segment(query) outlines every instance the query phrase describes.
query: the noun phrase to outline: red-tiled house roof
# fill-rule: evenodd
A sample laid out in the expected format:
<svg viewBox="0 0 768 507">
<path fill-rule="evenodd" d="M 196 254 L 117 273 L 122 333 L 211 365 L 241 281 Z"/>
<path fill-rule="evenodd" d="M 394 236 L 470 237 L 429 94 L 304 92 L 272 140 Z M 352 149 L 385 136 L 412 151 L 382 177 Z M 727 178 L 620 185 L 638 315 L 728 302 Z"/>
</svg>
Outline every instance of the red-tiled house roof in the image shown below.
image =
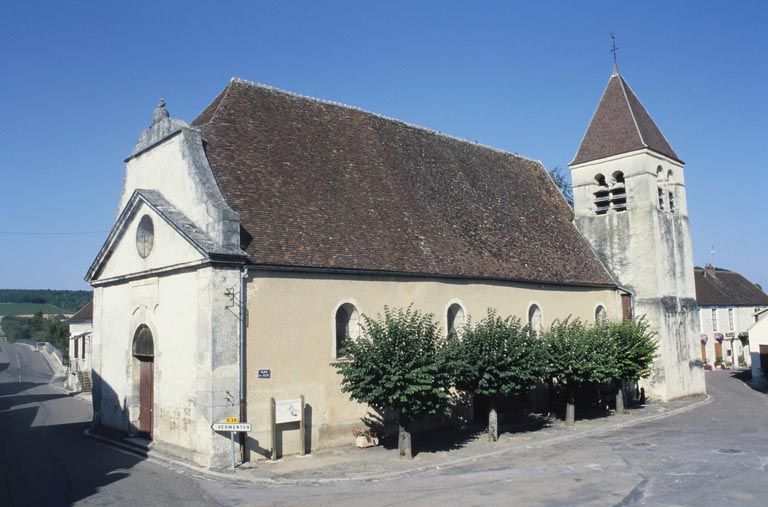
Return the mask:
<svg viewBox="0 0 768 507">
<path fill-rule="evenodd" d="M 615 286 L 589 245 L 571 223 L 572 213 L 540 162 L 443 135 L 350 107 L 300 96 L 234 79 L 192 124 L 202 129 L 207 157 L 219 186 L 229 205 L 240 214 L 244 249 L 253 265 L 514 280 L 558 284 Z"/>
<path fill-rule="evenodd" d="M 720 268 L 706 268 L 696 267 L 694 271 L 695 279 L 697 302 L 699 306 L 768 306 L 768 295 L 739 273 Z"/>
<path fill-rule="evenodd" d="M 92 300 L 87 303 L 72 316 L 69 320 L 70 322 L 75 321 L 88 321 L 93 320 L 93 302 Z"/>
<path fill-rule="evenodd" d="M 653 120 L 618 71 L 614 68 L 614 72 L 609 81 L 592 118 L 576 155 L 570 165 L 579 164 L 645 148 L 652 150 L 675 160 L 680 161 L 676 154 Z"/>
</svg>

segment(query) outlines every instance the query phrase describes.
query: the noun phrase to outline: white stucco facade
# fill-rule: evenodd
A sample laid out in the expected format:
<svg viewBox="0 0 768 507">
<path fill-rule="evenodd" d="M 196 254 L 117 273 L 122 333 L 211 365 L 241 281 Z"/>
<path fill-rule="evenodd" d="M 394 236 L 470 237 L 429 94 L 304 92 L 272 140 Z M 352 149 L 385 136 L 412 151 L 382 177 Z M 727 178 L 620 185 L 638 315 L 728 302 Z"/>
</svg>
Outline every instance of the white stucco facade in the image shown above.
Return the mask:
<svg viewBox="0 0 768 507">
<path fill-rule="evenodd" d="M 768 307 L 758 312 L 755 316 L 757 320 L 748 330 L 750 341 L 750 352 L 751 360 L 752 382 L 757 385 L 768 384 Z"/>
<path fill-rule="evenodd" d="M 713 365 L 719 356 L 723 358 L 723 362 L 726 367 L 737 366 L 751 367 L 751 359 L 750 346 L 752 341 L 749 329 L 756 323 L 756 313 L 760 311 L 763 307 L 755 306 L 703 306 L 699 305 L 699 318 L 701 333 L 701 341 L 702 359 L 705 364 Z"/>
<path fill-rule="evenodd" d="M 659 353 L 650 379 L 644 381 L 647 392 L 662 399 L 669 399 L 706 392 L 699 346 L 699 320 L 697 312 L 691 240 L 685 189 L 684 167 L 680 162 L 647 149 L 643 149 L 571 166 L 573 182 L 575 223 L 622 287 L 633 293 L 634 315 L 646 317 L 657 335 Z M 614 198 L 625 194 L 625 209 L 614 203 Z M 608 195 L 608 202 L 597 199 L 602 194 Z"/>
</svg>

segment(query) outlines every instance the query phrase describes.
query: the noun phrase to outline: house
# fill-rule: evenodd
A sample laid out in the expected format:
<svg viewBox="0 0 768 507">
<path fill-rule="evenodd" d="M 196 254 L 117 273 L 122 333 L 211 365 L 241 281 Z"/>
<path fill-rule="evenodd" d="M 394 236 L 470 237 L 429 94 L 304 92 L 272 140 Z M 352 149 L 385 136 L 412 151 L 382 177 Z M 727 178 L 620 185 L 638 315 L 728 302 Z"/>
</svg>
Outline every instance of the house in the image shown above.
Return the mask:
<svg viewBox="0 0 768 507">
<path fill-rule="evenodd" d="M 756 321 L 748 328 L 749 338 L 749 351 L 751 359 L 752 382 L 757 385 L 768 383 L 768 306 L 757 312 L 754 316 Z"/>
<path fill-rule="evenodd" d="M 69 320 L 69 366 L 67 384 L 73 390 L 81 391 L 91 391 L 91 380 L 90 376 L 92 352 L 93 314 L 93 301 L 91 300 L 76 312 Z"/>
<path fill-rule="evenodd" d="M 751 342 L 749 330 L 757 320 L 757 314 L 768 306 L 768 296 L 757 286 L 738 273 L 707 264 L 704 268 L 696 267 L 695 271 L 696 293 L 701 331 L 701 349 L 702 359 L 705 364 L 730 366 L 751 366 L 750 346 Z"/>
<path fill-rule="evenodd" d="M 155 446 L 206 466 L 220 466 L 229 460 L 229 439 L 211 430 L 211 424 L 232 417 L 253 424 L 244 444 L 253 456 L 270 453 L 270 401 L 305 397 L 307 437 L 312 448 L 350 443 L 353 429 L 369 411 L 343 394 L 335 367 L 343 340 L 359 336 L 362 315 L 374 316 L 389 307 L 415 306 L 438 317 L 445 334 L 471 317 L 481 318 L 489 307 L 541 327 L 571 315 L 591 322 L 602 315 L 615 320 L 652 307 L 652 293 L 630 283 L 621 288 L 607 258 L 572 222 L 574 215 L 540 162 L 343 105 L 302 96 L 234 78 L 191 124 L 171 117 L 162 100 L 128 158 L 118 217 L 85 278 L 94 288 L 93 379 L 94 425 L 152 437 Z M 648 391 L 666 399 L 704 391 L 703 376 L 693 365 L 699 351 L 689 336 L 699 337 L 691 285 L 664 288 L 675 324 L 691 327 L 661 336 L 663 354 L 676 350 L 673 360 L 660 359 Z M 625 202 L 629 211 L 620 215 L 618 201 L 599 226 L 603 231 L 617 226 L 647 237 L 654 222 L 613 223 L 655 203 L 657 195 L 641 195 L 635 174 L 627 167 Z M 673 185 L 680 206 L 673 218 L 677 234 L 688 235 L 682 165 L 676 158 L 655 152 L 653 146 L 639 151 L 678 170 Z M 278 439 L 282 454 L 299 449 L 298 428 L 284 426 Z M 678 269 L 684 282 L 690 265 L 690 239 L 681 238 Z M 577 216 L 587 207 L 583 202 L 583 192 L 577 196 Z M 585 162 L 594 165 L 604 158 L 602 154 Z"/>
</svg>

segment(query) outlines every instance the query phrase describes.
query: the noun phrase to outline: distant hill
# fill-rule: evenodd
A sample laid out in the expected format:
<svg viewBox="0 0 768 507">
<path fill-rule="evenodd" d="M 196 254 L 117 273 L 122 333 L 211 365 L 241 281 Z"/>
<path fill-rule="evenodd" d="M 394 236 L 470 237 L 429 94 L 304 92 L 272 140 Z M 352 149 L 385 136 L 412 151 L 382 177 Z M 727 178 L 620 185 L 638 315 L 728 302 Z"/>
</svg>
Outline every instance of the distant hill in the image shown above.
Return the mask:
<svg viewBox="0 0 768 507">
<path fill-rule="evenodd" d="M 33 315 L 39 312 L 45 315 L 68 314 L 74 313 L 54 305 L 42 303 L 0 303 L 0 317 L 6 316 L 27 315 Z"/>
<path fill-rule="evenodd" d="M 8 306 L 2 303 L 25 304 L 50 305 L 53 307 L 47 310 L 43 309 L 37 311 L 43 311 L 43 313 L 60 313 L 73 314 L 92 299 L 92 292 L 81 290 L 54 290 L 46 289 L 42 290 L 26 289 L 0 289 L 0 315 L 17 315 L 22 314 L 35 313 L 35 311 L 19 313 L 12 309 L 16 313 L 5 313 L 8 309 L 2 309 Z"/>
</svg>

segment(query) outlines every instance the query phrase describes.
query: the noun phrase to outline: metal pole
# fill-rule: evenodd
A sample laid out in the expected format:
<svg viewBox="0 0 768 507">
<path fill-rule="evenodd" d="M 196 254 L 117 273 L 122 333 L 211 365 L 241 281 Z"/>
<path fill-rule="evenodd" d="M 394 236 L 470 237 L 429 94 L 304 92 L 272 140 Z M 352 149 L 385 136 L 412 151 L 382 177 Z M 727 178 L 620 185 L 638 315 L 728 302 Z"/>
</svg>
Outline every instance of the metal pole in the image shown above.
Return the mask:
<svg viewBox="0 0 768 507">
<path fill-rule="evenodd" d="M 230 431 L 231 447 L 231 459 L 232 469 L 236 468 L 235 453 L 235 431 Z"/>
</svg>

